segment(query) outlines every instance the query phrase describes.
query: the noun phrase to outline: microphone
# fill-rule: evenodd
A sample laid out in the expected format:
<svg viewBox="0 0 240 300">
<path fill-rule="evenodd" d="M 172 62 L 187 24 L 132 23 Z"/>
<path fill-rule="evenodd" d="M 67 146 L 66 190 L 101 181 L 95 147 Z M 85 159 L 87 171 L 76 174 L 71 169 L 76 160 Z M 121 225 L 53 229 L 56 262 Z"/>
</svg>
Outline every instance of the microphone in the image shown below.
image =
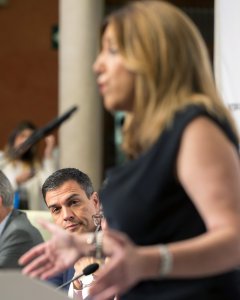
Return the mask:
<svg viewBox="0 0 240 300">
<path fill-rule="evenodd" d="M 57 289 L 60 289 L 66 286 L 70 283 L 83 276 L 85 276 L 89 275 L 93 273 L 99 268 L 99 264 L 97 263 L 93 263 L 85 267 L 82 271 L 83 272 L 75 276 L 70 280 L 60 286 L 57 287 Z"/>
<path fill-rule="evenodd" d="M 13 149 L 10 154 L 12 158 L 17 158 L 23 154 L 31 147 L 38 142 L 44 137 L 48 135 L 51 132 L 58 127 L 74 113 L 78 108 L 77 106 L 74 106 L 66 112 L 60 116 L 54 119 L 48 123 L 43 127 L 37 130 L 24 142 L 16 149 Z"/>
</svg>

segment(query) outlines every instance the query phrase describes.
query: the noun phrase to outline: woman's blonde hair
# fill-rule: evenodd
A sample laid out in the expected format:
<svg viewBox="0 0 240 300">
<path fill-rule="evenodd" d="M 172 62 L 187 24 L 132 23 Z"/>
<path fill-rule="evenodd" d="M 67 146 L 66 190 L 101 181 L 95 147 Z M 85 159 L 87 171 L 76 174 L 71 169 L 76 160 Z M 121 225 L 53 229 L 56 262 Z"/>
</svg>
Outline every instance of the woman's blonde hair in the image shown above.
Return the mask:
<svg viewBox="0 0 240 300">
<path fill-rule="evenodd" d="M 135 74 L 135 84 L 134 107 L 133 112 L 127 114 L 123 130 L 124 136 L 123 148 L 129 157 L 135 157 L 148 149 L 156 140 L 167 126 L 170 126 L 175 113 L 186 106 L 192 104 L 204 105 L 209 112 L 214 114 L 221 118 L 225 118 L 229 120 L 235 131 L 235 126 L 230 114 L 222 102 L 216 90 L 210 62 L 205 44 L 198 30 L 191 20 L 182 12 L 171 4 L 161 1 L 143 1 L 132 3 L 113 13 L 107 18 L 102 31 L 110 24 L 113 26 L 120 51 L 125 59 L 127 68 Z"/>
</svg>

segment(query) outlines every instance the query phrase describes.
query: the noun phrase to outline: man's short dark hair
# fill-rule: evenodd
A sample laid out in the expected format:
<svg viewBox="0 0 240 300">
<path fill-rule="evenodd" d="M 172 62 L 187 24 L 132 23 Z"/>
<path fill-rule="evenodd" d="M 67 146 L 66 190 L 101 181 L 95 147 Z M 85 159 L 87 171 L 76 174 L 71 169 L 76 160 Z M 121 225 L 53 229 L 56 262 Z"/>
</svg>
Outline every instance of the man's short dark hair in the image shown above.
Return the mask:
<svg viewBox="0 0 240 300">
<path fill-rule="evenodd" d="M 64 168 L 58 170 L 48 177 L 44 183 L 42 187 L 42 192 L 44 200 L 46 201 L 46 192 L 54 190 L 58 188 L 66 182 L 72 180 L 78 183 L 80 186 L 85 192 L 88 198 L 92 195 L 94 191 L 92 183 L 88 175 L 75 168 Z"/>
</svg>

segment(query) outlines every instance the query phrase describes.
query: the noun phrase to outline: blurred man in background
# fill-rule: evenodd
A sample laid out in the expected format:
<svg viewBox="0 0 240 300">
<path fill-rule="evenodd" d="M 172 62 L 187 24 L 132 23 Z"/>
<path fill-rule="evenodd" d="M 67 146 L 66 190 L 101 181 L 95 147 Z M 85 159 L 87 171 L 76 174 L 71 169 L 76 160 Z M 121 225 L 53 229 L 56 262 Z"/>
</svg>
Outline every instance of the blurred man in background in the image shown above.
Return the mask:
<svg viewBox="0 0 240 300">
<path fill-rule="evenodd" d="M 25 213 L 19 210 L 13 209 L 13 204 L 14 192 L 12 187 L 7 177 L 0 170 L 0 268 L 19 268 L 18 259 L 27 251 L 34 246 L 44 241 L 40 233 L 30 222 L 27 217 Z"/>
</svg>

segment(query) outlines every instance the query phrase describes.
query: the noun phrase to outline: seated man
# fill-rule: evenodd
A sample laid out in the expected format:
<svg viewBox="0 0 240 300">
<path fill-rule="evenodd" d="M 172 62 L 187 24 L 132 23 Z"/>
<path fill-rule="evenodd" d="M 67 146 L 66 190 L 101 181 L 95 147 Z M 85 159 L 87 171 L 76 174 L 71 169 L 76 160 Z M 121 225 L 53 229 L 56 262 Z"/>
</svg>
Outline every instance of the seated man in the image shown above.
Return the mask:
<svg viewBox="0 0 240 300">
<path fill-rule="evenodd" d="M 98 194 L 94 190 L 90 179 L 86 174 L 75 168 L 65 168 L 57 171 L 48 177 L 42 187 L 42 191 L 43 197 L 53 217 L 53 221 L 67 231 L 79 234 L 87 232 L 92 232 L 100 229 L 101 218 L 100 209 L 100 204 Z M 93 262 L 93 258 L 82 258 L 75 264 L 74 268 L 66 270 L 66 271 L 58 276 L 51 278 L 49 281 L 59 286 L 65 283 L 73 277 L 74 273 L 79 274 L 82 272 L 83 268 Z M 83 286 L 77 280 L 74 284 L 74 289 L 82 290 Z M 73 288 L 71 284 L 69 292 L 69 296 L 73 297 Z M 69 284 L 64 288 L 69 289 Z M 79 292 L 75 291 L 76 295 Z"/>
<path fill-rule="evenodd" d="M 40 233 L 30 222 L 27 218 L 26 214 L 18 210 L 13 209 L 13 202 L 14 194 L 13 189 L 7 177 L 0 170 L 0 268 L 19 268 L 18 259 L 27 251 L 34 246 L 44 241 Z"/>
</svg>

